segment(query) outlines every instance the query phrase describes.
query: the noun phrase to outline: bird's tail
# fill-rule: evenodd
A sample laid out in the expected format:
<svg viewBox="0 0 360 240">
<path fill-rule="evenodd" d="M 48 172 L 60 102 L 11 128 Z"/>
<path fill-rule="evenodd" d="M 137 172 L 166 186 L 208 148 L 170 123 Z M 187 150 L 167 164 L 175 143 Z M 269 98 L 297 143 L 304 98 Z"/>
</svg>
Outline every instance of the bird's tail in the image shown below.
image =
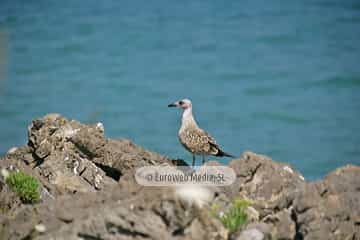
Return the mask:
<svg viewBox="0 0 360 240">
<path fill-rule="evenodd" d="M 223 151 L 219 149 L 218 150 L 218 154 L 217 152 L 216 156 L 223 157 L 223 156 L 232 158 L 236 158 L 236 157 Z"/>
</svg>

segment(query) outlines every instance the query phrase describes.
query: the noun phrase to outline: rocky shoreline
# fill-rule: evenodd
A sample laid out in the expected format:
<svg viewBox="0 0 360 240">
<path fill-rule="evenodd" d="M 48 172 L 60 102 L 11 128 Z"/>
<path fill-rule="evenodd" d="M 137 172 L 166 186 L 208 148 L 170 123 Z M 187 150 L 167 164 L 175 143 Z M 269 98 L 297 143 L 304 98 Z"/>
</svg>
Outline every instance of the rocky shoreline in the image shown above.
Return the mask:
<svg viewBox="0 0 360 240">
<path fill-rule="evenodd" d="M 40 183 L 41 202 L 34 204 L 24 204 L 5 182 L 4 176 L 0 176 L 0 239 L 185 239 L 236 239 L 240 240 L 283 239 L 305 240 L 318 239 L 332 239 L 351 240 L 360 239 L 360 166 L 346 165 L 330 173 L 322 180 L 314 182 L 306 182 L 303 177 L 288 164 L 276 162 L 265 156 L 249 152 L 243 153 L 241 157 L 232 161 L 229 165 L 236 173 L 236 183 L 226 187 L 199 187 L 199 189 L 182 189 L 178 187 L 146 187 L 138 185 L 134 178 L 134 170 L 143 166 L 171 166 L 186 165 L 183 161 L 170 159 L 142 148 L 125 139 L 116 140 L 105 138 L 103 124 L 88 125 L 67 119 L 57 114 L 49 114 L 42 118 L 34 120 L 28 128 L 28 144 L 18 148 L 13 148 L 4 156 L 0 158 L 0 169 L 4 172 L 20 170 L 38 179 Z M 219 220 L 211 214 L 211 206 L 216 204 L 226 209 L 237 198 L 249 200 L 252 205 L 247 208 L 248 222 L 237 231 L 232 233 L 227 230 Z M 201 196 L 203 190 L 207 193 L 206 197 Z M 209 165 L 218 165 L 213 160 Z M 197 200 L 202 200 L 201 204 L 195 204 Z"/>
</svg>

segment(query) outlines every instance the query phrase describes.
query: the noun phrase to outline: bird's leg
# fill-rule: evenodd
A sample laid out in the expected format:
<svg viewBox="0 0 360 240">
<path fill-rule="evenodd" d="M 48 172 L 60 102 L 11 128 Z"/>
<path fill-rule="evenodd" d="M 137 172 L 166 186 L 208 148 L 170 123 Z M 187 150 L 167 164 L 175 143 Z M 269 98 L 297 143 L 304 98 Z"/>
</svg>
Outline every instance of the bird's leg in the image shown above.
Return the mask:
<svg viewBox="0 0 360 240">
<path fill-rule="evenodd" d="M 203 159 L 202 157 L 202 164 L 204 164 L 206 162 L 205 155 L 202 155 Z"/>
<path fill-rule="evenodd" d="M 193 153 L 193 158 L 192 165 L 194 168 L 195 164 L 195 155 Z"/>
</svg>

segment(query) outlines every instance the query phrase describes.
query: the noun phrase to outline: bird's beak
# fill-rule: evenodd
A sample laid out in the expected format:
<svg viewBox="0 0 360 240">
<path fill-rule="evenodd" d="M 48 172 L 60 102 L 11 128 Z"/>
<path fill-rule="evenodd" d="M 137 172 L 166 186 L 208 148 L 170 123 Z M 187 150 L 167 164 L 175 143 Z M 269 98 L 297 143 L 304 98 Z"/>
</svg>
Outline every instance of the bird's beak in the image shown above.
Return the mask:
<svg viewBox="0 0 360 240">
<path fill-rule="evenodd" d="M 177 107 L 179 105 L 176 103 L 172 103 L 167 106 L 169 107 Z"/>
</svg>

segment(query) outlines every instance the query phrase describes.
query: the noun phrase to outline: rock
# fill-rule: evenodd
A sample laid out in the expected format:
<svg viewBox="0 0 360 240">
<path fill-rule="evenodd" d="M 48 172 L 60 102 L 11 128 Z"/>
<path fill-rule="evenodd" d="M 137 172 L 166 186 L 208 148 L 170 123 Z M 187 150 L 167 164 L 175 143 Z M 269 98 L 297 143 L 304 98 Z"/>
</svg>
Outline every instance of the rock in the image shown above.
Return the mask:
<svg viewBox="0 0 360 240">
<path fill-rule="evenodd" d="M 255 228 L 251 228 L 253 229 L 248 229 L 241 232 L 240 236 L 237 237 L 236 240 L 264 240 L 265 238 L 264 234 L 262 232 Z"/>
<path fill-rule="evenodd" d="M 291 239 L 295 240 L 328 239 L 360 239 L 360 167 L 349 165 L 336 170 L 320 181 L 307 183 L 302 176 L 289 165 L 273 161 L 268 157 L 250 152 L 246 152 L 239 158 L 230 163 L 236 174 L 236 180 L 234 184 L 224 187 L 177 186 L 167 187 L 145 187 L 136 183 L 133 171 L 143 166 L 171 166 L 188 165 L 182 160 L 173 160 L 142 148 L 125 139 L 107 139 L 104 134 L 104 126 L 100 123 L 93 125 L 86 125 L 73 120 L 69 120 L 57 114 L 49 114 L 32 122 L 28 129 L 28 144 L 14 149 L 5 156 L 0 158 L 0 224 L 1 239 L 172 239 L 182 240 L 193 239 Z M 23 204 L 5 182 L 5 175 L 17 169 L 35 177 L 40 181 L 41 202 L 33 205 Z M 249 220 L 238 232 L 230 234 L 212 212 L 212 206 L 218 206 L 226 210 L 237 198 L 249 200 L 252 205 L 245 210 Z M 219 166 L 219 162 L 211 161 L 206 165 Z"/>
<path fill-rule="evenodd" d="M 269 240 L 271 239 L 271 231 L 273 230 L 273 226 L 270 224 L 269 224 L 262 222 L 251 222 L 253 223 L 249 223 L 245 228 L 245 230 L 257 229 L 259 231 L 264 234 L 264 239 Z M 241 232 L 240 233 L 241 235 Z"/>
<path fill-rule="evenodd" d="M 103 131 L 100 129 L 95 125 L 96 126 L 80 126 L 74 130 L 76 134 L 72 134 L 69 138 L 69 139 L 81 153 L 89 159 L 100 158 L 105 155 L 104 154 L 104 147 L 106 143 L 106 139 L 105 139 Z"/>
<path fill-rule="evenodd" d="M 229 166 L 232 167 L 237 175 L 237 179 L 234 184 L 225 190 L 227 195 L 234 197 L 242 197 L 250 200 L 255 208 L 259 213 L 261 219 L 273 213 L 280 209 L 289 208 L 295 196 L 295 194 L 301 186 L 305 184 L 301 177 L 301 175 L 294 170 L 289 171 L 288 169 L 292 169 L 289 165 L 273 161 L 268 157 L 250 152 L 245 152 L 240 159 L 230 162 Z"/>
<path fill-rule="evenodd" d="M 262 222 L 267 223 L 271 228 L 271 232 L 270 230 L 271 235 L 279 239 L 294 239 L 296 235 L 296 224 L 294 220 L 292 218 L 292 214 L 291 209 L 284 209 L 280 211 L 273 214 L 268 215 L 262 219 Z"/>
<path fill-rule="evenodd" d="M 294 203 L 294 207 L 298 229 L 298 235 L 305 239 L 360 239 L 360 226 L 358 221 L 360 214 L 360 168 L 356 166 L 348 165 L 338 169 L 331 173 L 323 180 L 307 184 L 297 196 Z"/>
<path fill-rule="evenodd" d="M 9 172 L 7 169 L 3 168 L 1 168 L 1 178 L 4 180 L 8 177 L 10 173 Z"/>
<path fill-rule="evenodd" d="M 13 154 L 15 151 L 16 153 L 17 147 L 13 147 L 11 148 L 7 151 L 7 154 Z"/>
<path fill-rule="evenodd" d="M 52 210 L 46 212 L 40 209 L 35 218 L 25 224 L 17 221 L 10 221 L 3 223 L 4 237 L 11 239 L 31 237 L 35 239 L 75 239 L 79 237 L 91 239 L 93 238 L 108 239 L 227 239 L 227 232 L 219 222 L 209 214 L 208 208 L 199 209 L 196 205 L 185 205 L 177 196 L 174 188 L 167 187 L 159 188 L 147 188 L 137 185 L 132 176 L 128 175 L 121 179 L 118 186 L 113 186 L 106 191 L 79 193 L 75 195 L 63 195 L 58 198 Z M 33 235 L 32 230 L 39 222 L 43 222 L 46 230 L 40 235 Z M 35 213 L 28 208 L 24 213 L 30 216 Z M 57 221 L 45 221 L 51 216 Z M 15 233 L 21 225 L 21 234 Z"/>
<path fill-rule="evenodd" d="M 53 186 L 50 190 L 51 195 L 62 194 L 69 191 L 70 193 L 95 191 L 115 183 L 126 171 L 133 170 L 140 166 L 153 165 L 174 165 L 172 161 L 158 154 L 143 149 L 127 140 L 118 140 L 106 139 L 104 135 L 104 126 L 100 123 L 93 125 L 88 125 L 82 124 L 76 121 L 70 121 L 58 114 L 49 114 L 42 118 L 34 120 L 28 128 L 28 147 L 17 150 L 7 157 L 14 159 L 23 158 L 26 164 L 35 169 L 36 175 L 40 177 L 43 181 Z M 17 168 L 23 169 L 24 165 Z M 27 155 L 25 158 L 19 155 Z"/>
<path fill-rule="evenodd" d="M 106 141 L 102 131 L 95 126 L 91 125 L 85 125 L 75 121 L 69 121 L 63 117 L 57 114 L 49 114 L 43 118 L 34 120 L 28 129 L 28 134 L 29 138 L 28 145 L 30 147 L 33 159 L 30 163 L 43 178 L 52 185 L 54 185 L 56 190 L 54 194 L 68 192 L 84 192 L 97 190 L 109 184 L 115 184 L 114 180 L 107 176 L 105 172 L 94 164 L 91 159 L 101 155 L 103 147 Z"/>
<path fill-rule="evenodd" d="M 5 179 L 1 178 L 3 179 L 0 179 L 0 211 L 1 215 L 9 214 L 19 206 L 21 205 L 21 201 L 20 200 L 17 196 L 8 186 L 5 182 Z"/>
<path fill-rule="evenodd" d="M 169 166 L 175 165 L 171 160 L 165 157 L 153 152 L 144 149 L 136 145 L 130 141 L 123 139 L 117 140 L 109 139 L 105 146 L 105 153 L 103 158 L 97 159 L 93 159 L 96 163 L 104 166 L 108 166 L 123 174 L 128 171 L 132 171 L 140 167 L 145 166 L 149 166 L 154 165 L 158 166 L 160 165 L 165 166 Z"/>
<path fill-rule="evenodd" d="M 231 199 L 236 198 L 241 198 L 248 199 L 252 204 L 252 209 L 247 210 L 250 221 L 261 221 L 271 226 L 271 234 L 274 238 L 285 239 L 293 239 L 296 234 L 296 230 L 295 223 L 292 219 L 292 204 L 297 192 L 305 183 L 302 176 L 287 164 L 275 162 L 268 157 L 250 152 L 245 152 L 238 160 L 234 160 L 228 165 L 233 168 L 237 175 L 237 179 L 233 185 L 224 189 L 224 193 Z"/>
<path fill-rule="evenodd" d="M 254 208 L 250 206 L 246 209 L 246 213 L 249 221 L 253 222 L 258 221 L 260 220 L 260 216 L 258 211 Z"/>
<path fill-rule="evenodd" d="M 46 230 L 46 226 L 43 224 L 36 224 L 38 225 L 34 225 L 36 226 L 34 227 L 36 231 L 40 233 L 44 233 Z"/>
</svg>

